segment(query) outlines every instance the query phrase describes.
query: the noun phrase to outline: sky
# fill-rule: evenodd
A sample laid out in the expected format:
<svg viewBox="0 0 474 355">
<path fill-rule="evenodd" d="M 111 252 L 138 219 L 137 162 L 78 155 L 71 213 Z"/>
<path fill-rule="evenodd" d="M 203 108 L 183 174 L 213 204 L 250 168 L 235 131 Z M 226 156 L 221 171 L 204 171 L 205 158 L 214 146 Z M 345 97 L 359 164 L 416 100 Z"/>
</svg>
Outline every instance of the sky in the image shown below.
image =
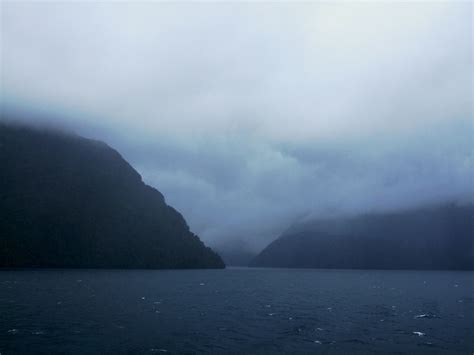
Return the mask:
<svg viewBox="0 0 474 355">
<path fill-rule="evenodd" d="M 182 213 L 193 231 L 212 247 L 240 244 L 256 252 L 298 220 L 330 215 L 344 215 L 413 207 L 434 203 L 474 201 L 472 2 L 383 1 L 283 2 L 83 2 L 1 1 L 0 6 L 0 93 L 2 112 L 17 110 L 29 113 L 15 119 L 57 125 L 91 138 L 102 139 L 121 153 L 141 174 L 144 181 L 160 190 L 168 202 Z"/>
</svg>

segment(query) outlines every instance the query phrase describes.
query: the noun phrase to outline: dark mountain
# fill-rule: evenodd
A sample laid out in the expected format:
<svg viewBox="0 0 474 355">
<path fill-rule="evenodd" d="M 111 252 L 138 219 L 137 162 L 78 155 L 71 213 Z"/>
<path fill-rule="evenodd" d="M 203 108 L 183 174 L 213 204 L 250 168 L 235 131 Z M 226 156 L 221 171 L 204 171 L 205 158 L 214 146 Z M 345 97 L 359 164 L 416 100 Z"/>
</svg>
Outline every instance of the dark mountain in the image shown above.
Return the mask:
<svg viewBox="0 0 474 355">
<path fill-rule="evenodd" d="M 474 205 L 462 206 L 451 204 L 434 207 L 429 207 L 383 214 L 370 214 L 349 218 L 337 218 L 314 221 L 294 226 L 264 249 L 252 262 L 252 266 L 269 267 L 319 268 L 393 269 L 429 269 L 474 270 L 474 226 L 473 222 Z"/>
<path fill-rule="evenodd" d="M 190 230 L 182 216 L 165 202 L 163 195 L 155 189 L 144 184 L 140 176 L 117 152 L 101 142 L 44 129 L 35 129 L 0 123 L 0 267 L 86 267 L 109 268 L 223 268 L 224 264 L 219 256 L 201 242 Z"/>
</svg>

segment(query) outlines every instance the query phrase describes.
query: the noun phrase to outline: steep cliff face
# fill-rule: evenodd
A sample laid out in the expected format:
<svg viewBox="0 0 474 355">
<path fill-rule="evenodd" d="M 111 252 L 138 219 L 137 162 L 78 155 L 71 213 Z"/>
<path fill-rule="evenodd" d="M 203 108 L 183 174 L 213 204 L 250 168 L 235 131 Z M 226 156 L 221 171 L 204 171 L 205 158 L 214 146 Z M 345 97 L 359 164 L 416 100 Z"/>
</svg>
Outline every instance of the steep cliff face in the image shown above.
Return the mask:
<svg viewBox="0 0 474 355">
<path fill-rule="evenodd" d="M 140 176 L 117 152 L 101 142 L 59 132 L 0 124 L 0 267 L 96 267 L 119 268 L 223 268 L 224 264 L 219 256 L 201 242 L 190 230 L 182 216 L 165 202 L 163 195 L 155 189 L 144 184 Z"/>
<path fill-rule="evenodd" d="M 411 210 L 380 214 L 371 214 L 355 217 L 312 221 L 294 226 L 267 247 L 252 261 L 252 265 L 270 267 L 392 269 L 439 269 L 474 270 L 474 226 L 473 222 L 474 205 L 460 206 L 451 204 L 442 206 L 420 208 Z"/>
</svg>

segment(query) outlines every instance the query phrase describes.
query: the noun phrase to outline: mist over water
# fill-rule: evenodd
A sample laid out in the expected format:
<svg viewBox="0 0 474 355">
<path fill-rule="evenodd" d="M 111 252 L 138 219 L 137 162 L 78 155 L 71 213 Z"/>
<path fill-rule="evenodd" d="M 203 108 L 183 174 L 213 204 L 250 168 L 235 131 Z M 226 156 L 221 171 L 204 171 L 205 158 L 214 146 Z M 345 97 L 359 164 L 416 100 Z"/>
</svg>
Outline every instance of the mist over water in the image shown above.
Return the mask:
<svg viewBox="0 0 474 355">
<path fill-rule="evenodd" d="M 256 252 L 296 221 L 309 218 L 397 209 L 444 202 L 472 202 L 474 172 L 472 98 L 472 3 L 402 3 L 206 4 L 130 3 L 61 3 L 5 2 L 1 4 L 1 79 L 2 119 L 54 125 L 105 141 L 116 149 L 141 173 L 145 181 L 163 192 L 168 203 L 182 212 L 192 230 L 211 246 L 236 245 Z"/>
</svg>

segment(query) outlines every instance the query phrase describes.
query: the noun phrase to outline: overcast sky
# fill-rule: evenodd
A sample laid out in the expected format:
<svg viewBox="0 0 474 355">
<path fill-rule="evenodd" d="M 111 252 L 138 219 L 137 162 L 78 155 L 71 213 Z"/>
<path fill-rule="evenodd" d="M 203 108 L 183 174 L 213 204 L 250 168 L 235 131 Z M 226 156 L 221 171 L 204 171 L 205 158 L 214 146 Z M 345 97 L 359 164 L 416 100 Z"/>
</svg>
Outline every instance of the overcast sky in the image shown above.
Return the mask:
<svg viewBox="0 0 474 355">
<path fill-rule="evenodd" d="M 211 247 L 241 239 L 256 251 L 298 219 L 330 214 L 341 214 L 410 207 L 433 202 L 473 200 L 473 85 L 472 2 L 363 2 L 265 3 L 55 2 L 2 2 L 1 7 L 1 105 L 48 113 L 24 119 L 52 121 L 89 137 L 101 139 L 120 151 L 142 175 L 145 181 L 162 191 L 169 203 L 181 211 L 193 230 Z"/>
</svg>

